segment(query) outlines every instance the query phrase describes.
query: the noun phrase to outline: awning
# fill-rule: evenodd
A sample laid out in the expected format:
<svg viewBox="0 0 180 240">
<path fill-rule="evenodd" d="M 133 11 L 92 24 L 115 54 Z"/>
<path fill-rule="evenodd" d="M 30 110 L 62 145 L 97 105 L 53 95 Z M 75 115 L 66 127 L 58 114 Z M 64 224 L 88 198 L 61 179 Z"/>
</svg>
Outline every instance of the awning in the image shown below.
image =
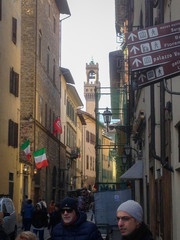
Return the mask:
<svg viewBox="0 0 180 240">
<path fill-rule="evenodd" d="M 122 175 L 121 175 L 120 179 L 128 179 L 133 180 L 142 179 L 143 177 L 143 161 L 141 160 L 139 160 L 130 168 Z"/>
</svg>

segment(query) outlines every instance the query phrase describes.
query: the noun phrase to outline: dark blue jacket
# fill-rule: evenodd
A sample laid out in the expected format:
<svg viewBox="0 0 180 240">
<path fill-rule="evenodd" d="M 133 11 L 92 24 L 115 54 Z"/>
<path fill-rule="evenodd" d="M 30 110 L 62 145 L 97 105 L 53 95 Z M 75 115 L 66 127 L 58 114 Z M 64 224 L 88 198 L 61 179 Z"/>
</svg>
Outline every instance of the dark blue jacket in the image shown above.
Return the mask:
<svg viewBox="0 0 180 240">
<path fill-rule="evenodd" d="M 79 211 L 77 220 L 72 224 L 68 226 L 64 225 L 63 221 L 55 226 L 53 230 L 52 237 L 53 240 L 96 240 L 102 240 L 102 238 L 100 232 L 99 233 L 98 229 L 94 223 L 87 221 L 87 216 L 84 212 L 80 212 Z"/>
<path fill-rule="evenodd" d="M 34 213 L 34 208 L 32 204 L 26 204 L 23 209 L 23 217 L 26 219 L 31 219 L 32 217 L 33 211 Z"/>
</svg>

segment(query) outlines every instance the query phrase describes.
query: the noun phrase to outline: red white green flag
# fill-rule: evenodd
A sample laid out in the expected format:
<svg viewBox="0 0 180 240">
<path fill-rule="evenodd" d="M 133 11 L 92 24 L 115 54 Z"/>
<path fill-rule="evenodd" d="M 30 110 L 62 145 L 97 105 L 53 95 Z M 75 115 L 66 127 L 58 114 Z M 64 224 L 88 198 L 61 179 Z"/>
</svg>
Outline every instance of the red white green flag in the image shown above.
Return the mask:
<svg viewBox="0 0 180 240">
<path fill-rule="evenodd" d="M 20 146 L 21 148 L 25 153 L 28 160 L 29 162 L 31 160 L 30 151 L 30 142 L 28 139 L 25 143 Z"/>
<path fill-rule="evenodd" d="M 35 160 L 36 168 L 39 169 L 43 167 L 44 167 L 48 166 L 48 162 L 46 157 L 45 148 L 43 148 L 33 153 L 34 158 Z"/>
</svg>

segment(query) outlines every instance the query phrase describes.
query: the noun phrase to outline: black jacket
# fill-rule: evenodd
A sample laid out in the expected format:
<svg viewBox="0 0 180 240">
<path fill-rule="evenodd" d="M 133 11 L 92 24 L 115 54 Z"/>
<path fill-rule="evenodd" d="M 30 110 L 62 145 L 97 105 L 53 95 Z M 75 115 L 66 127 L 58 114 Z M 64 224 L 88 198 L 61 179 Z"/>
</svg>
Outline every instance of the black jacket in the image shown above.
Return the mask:
<svg viewBox="0 0 180 240">
<path fill-rule="evenodd" d="M 68 226 L 64 225 L 63 221 L 55 226 L 53 230 L 52 237 L 53 240 L 96 240 L 102 240 L 102 238 L 100 232 L 99 233 L 98 229 L 94 223 L 87 221 L 87 216 L 84 212 L 80 212 L 79 211 L 77 220 L 72 224 Z"/>
<path fill-rule="evenodd" d="M 123 236 L 122 239 L 123 240 L 153 240 L 152 234 L 149 229 L 145 223 L 142 223 L 139 228 L 134 231 L 134 232 L 127 236 Z"/>
<path fill-rule="evenodd" d="M 47 218 L 48 220 L 46 212 L 42 210 L 36 210 L 33 212 L 32 219 L 32 224 L 35 228 L 39 228 L 46 227 L 47 225 Z"/>
</svg>

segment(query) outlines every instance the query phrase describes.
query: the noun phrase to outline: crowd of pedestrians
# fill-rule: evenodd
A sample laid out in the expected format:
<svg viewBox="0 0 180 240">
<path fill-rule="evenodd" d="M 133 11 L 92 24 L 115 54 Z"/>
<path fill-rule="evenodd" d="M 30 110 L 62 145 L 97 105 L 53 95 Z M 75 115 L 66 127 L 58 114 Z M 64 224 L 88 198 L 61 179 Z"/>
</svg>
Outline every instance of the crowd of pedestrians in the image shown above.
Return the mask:
<svg viewBox="0 0 180 240">
<path fill-rule="evenodd" d="M 60 203 L 56 203 L 52 200 L 48 208 L 45 201 L 40 200 L 34 207 L 31 200 L 26 198 L 22 205 L 22 211 L 21 211 L 23 222 L 23 232 L 17 236 L 16 240 L 44 240 L 44 231 L 45 227 L 48 228 L 50 236 L 49 240 L 61 240 L 65 239 L 72 240 L 101 240 L 103 239 L 99 230 L 95 223 L 93 222 L 94 212 L 94 202 L 92 201 L 89 206 L 91 222 L 87 220 L 87 215 L 85 211 L 82 211 L 82 199 L 78 198 L 66 197 Z M 117 209 L 116 218 L 117 216 L 117 225 L 120 231 L 122 240 L 153 240 L 152 234 L 149 229 L 147 225 L 143 221 L 143 211 L 141 205 L 137 202 L 133 200 L 129 200 L 122 203 Z M 1 230 L 1 219 L 3 218 L 0 212 L 0 236 L 5 233 Z M 0 238 L 0 240 L 8 240 L 4 234 L 4 238 Z"/>
</svg>

